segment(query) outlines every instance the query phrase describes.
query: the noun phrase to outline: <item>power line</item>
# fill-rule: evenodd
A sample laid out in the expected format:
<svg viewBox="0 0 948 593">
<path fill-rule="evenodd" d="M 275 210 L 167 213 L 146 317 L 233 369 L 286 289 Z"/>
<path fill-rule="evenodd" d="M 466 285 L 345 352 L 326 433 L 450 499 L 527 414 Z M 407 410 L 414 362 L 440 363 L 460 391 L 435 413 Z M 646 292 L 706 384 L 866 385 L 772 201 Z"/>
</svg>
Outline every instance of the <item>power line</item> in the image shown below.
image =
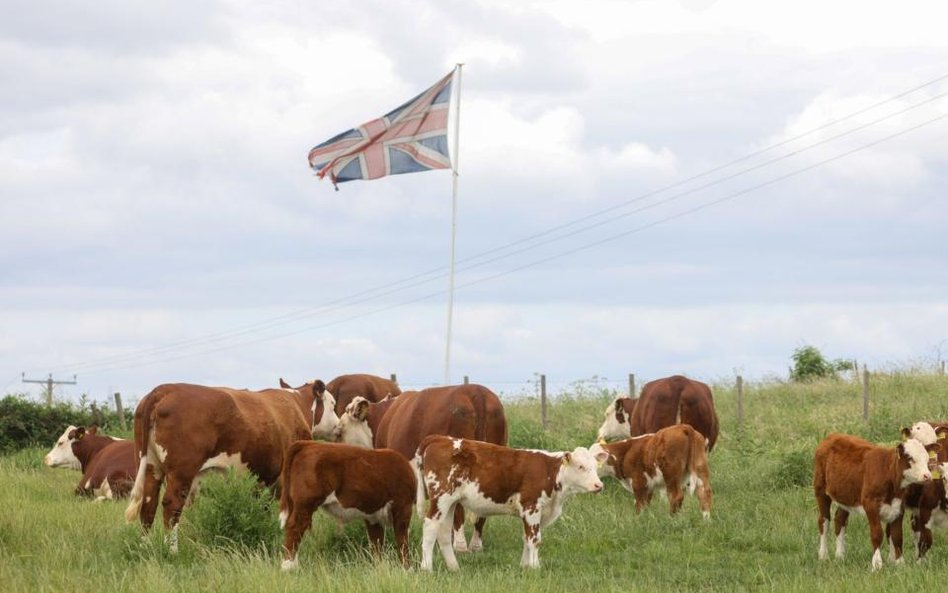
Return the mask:
<svg viewBox="0 0 948 593">
<path fill-rule="evenodd" d="M 494 280 L 533 267 L 608 243 L 714 206 L 805 173 L 945 119 L 948 114 L 944 114 L 937 117 L 844 152 L 744 189 L 665 217 L 601 239 L 517 266 L 504 271 L 486 276 L 460 284 L 457 288 L 462 289 Z M 105 366 L 94 371 L 87 371 L 87 374 L 94 374 L 110 370 L 121 370 L 214 353 L 296 335 L 366 317 L 426 300 L 443 294 L 444 290 L 437 290 L 430 293 L 340 319 L 283 333 L 178 356 L 119 366 Z"/>
</svg>

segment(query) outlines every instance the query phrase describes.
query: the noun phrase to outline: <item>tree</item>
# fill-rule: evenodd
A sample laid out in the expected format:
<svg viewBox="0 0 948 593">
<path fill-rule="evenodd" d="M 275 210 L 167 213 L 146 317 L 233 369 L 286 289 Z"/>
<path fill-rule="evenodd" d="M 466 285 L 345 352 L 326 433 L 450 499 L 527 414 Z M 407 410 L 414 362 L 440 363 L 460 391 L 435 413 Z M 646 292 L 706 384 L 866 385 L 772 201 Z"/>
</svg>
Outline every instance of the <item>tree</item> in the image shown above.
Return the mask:
<svg viewBox="0 0 948 593">
<path fill-rule="evenodd" d="M 794 365 L 790 372 L 790 378 L 794 381 L 807 381 L 819 378 L 835 378 L 838 371 L 853 370 L 853 363 L 847 360 L 837 359 L 829 362 L 815 346 L 805 345 L 796 349 L 792 356 Z"/>
</svg>

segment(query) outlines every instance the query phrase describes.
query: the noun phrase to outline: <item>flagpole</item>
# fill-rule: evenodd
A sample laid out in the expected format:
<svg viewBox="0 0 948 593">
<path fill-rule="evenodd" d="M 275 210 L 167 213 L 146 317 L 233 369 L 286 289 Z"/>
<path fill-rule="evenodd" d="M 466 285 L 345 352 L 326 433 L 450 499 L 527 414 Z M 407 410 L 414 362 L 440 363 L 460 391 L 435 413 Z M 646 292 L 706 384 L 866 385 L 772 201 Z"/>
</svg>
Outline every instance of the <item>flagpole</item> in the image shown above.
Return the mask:
<svg viewBox="0 0 948 593">
<path fill-rule="evenodd" d="M 461 73 L 462 63 L 456 63 L 457 100 L 455 111 L 455 132 L 453 141 L 452 160 L 452 206 L 451 229 L 450 264 L 448 300 L 446 347 L 445 352 L 444 384 L 447 385 L 451 383 L 450 367 L 455 277 L 455 255 L 458 197 L 459 174 L 458 170 L 459 160 L 459 133 L 461 94 Z"/>
</svg>

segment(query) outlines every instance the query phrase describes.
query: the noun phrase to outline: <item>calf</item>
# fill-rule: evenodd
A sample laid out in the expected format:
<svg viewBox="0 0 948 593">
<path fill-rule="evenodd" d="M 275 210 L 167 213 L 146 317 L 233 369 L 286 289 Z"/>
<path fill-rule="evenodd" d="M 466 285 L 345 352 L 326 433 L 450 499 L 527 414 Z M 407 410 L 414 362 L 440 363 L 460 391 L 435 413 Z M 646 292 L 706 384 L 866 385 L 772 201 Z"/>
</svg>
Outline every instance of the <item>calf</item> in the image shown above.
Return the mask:
<svg viewBox="0 0 948 593">
<path fill-rule="evenodd" d="M 821 560 L 827 558 L 825 524 L 829 518 L 831 503 L 836 502 L 835 526 L 837 558 L 843 558 L 845 550 L 845 528 L 850 513 L 855 512 L 865 515 L 869 524 L 873 553 L 870 568 L 877 570 L 882 567 L 881 546 L 884 535 L 891 541 L 890 559 L 898 563 L 902 561 L 902 506 L 909 485 L 931 482 L 932 476 L 928 468 L 929 452 L 940 448 L 938 444 L 924 445 L 912 437 L 893 448 L 880 447 L 856 437 L 842 434 L 831 434 L 818 445 L 814 458 L 814 490 L 819 513 L 818 524 L 820 538 L 818 555 Z"/>
<path fill-rule="evenodd" d="M 609 404 L 606 409 L 604 416 L 604 421 L 597 433 L 597 440 L 609 440 L 629 438 L 631 435 L 631 417 L 636 405 L 637 400 L 629 397 L 619 397 Z"/>
<path fill-rule="evenodd" d="M 341 521 L 360 518 L 364 520 L 369 538 L 376 553 L 381 553 L 384 536 L 384 524 L 392 525 L 403 564 L 408 568 L 408 531 L 416 495 L 416 478 L 410 463 L 398 453 L 388 449 L 368 449 L 341 444 L 298 441 L 291 445 L 287 451 L 281 475 L 282 489 L 280 504 L 280 520 L 285 532 L 283 570 L 298 567 L 298 546 L 304 534 L 310 527 L 314 510 L 321 508 Z"/>
<path fill-rule="evenodd" d="M 691 426 L 680 424 L 664 428 L 655 433 L 631 438 L 613 443 L 600 443 L 601 448 L 609 454 L 606 463 L 599 467 L 599 476 L 613 476 L 636 497 L 636 514 L 650 503 L 655 489 L 665 486 L 671 513 L 676 513 L 681 507 L 685 490 L 692 494 L 696 491 L 704 519 L 710 518 L 712 496 L 706 450 L 706 439 Z"/>
<path fill-rule="evenodd" d="M 117 498 L 127 496 L 134 481 L 137 463 L 134 445 L 132 441 L 100 435 L 96 426 L 82 427 L 69 426 L 43 460 L 46 465 L 52 467 L 65 467 L 82 470 L 83 475 L 75 489 L 76 495 L 95 496 L 97 500 Z"/>
<path fill-rule="evenodd" d="M 436 538 L 448 569 L 455 572 L 459 568 L 452 545 L 452 519 L 456 506 L 460 505 L 479 516 L 498 515 L 519 515 L 523 523 L 524 537 L 521 567 L 539 568 L 538 546 L 541 540 L 541 530 L 558 518 L 567 499 L 580 492 L 600 492 L 603 486 L 596 473 L 597 464 L 606 460 L 607 453 L 596 445 L 590 451 L 580 446 L 571 452 L 552 453 L 515 449 L 473 440 L 432 435 L 422 441 L 413 460 L 418 477 L 418 506 L 421 513 L 425 494 L 430 498 L 430 505 L 424 520 L 421 569 L 433 569 L 433 547 Z"/>
<path fill-rule="evenodd" d="M 937 453 L 933 452 L 935 456 L 929 463 L 933 478 L 932 482 L 922 485 L 913 484 L 909 486 L 905 501 L 905 507 L 909 510 L 917 557 L 923 560 L 933 541 L 931 529 L 933 526 L 944 528 L 948 527 L 948 456 L 948 449 L 943 444 Z M 912 426 L 908 432 L 925 445 L 945 440 L 948 435 L 948 423 L 934 423 L 934 428 L 930 423 L 920 422 Z"/>
</svg>

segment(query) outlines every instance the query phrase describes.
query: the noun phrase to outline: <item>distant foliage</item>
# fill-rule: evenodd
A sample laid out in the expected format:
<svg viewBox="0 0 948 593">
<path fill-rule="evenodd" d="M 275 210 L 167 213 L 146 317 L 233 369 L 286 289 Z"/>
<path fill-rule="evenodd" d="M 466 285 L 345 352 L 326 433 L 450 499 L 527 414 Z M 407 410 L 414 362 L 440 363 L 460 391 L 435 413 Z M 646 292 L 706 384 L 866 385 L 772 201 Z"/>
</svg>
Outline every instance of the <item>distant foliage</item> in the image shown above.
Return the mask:
<svg viewBox="0 0 948 593">
<path fill-rule="evenodd" d="M 282 531 L 278 521 L 279 503 L 270 490 L 261 486 L 251 473 L 232 470 L 202 480 L 194 505 L 185 515 L 188 535 L 204 546 L 229 550 L 238 552 L 262 549 L 266 551 L 276 550 L 281 540 Z"/>
<path fill-rule="evenodd" d="M 98 409 L 93 413 L 92 405 L 85 397 L 77 404 L 57 402 L 50 406 L 30 400 L 25 395 L 18 394 L 4 396 L 0 401 L 0 453 L 7 453 L 33 446 L 51 446 L 69 425 L 90 425 L 95 423 L 106 430 L 117 426 L 118 422 L 114 412 Z"/>
<path fill-rule="evenodd" d="M 815 346 L 806 345 L 796 349 L 792 355 L 793 365 L 790 375 L 791 380 L 800 382 L 823 378 L 835 378 L 838 371 L 853 370 L 853 365 L 851 361 L 838 359 L 829 362 Z"/>
</svg>

